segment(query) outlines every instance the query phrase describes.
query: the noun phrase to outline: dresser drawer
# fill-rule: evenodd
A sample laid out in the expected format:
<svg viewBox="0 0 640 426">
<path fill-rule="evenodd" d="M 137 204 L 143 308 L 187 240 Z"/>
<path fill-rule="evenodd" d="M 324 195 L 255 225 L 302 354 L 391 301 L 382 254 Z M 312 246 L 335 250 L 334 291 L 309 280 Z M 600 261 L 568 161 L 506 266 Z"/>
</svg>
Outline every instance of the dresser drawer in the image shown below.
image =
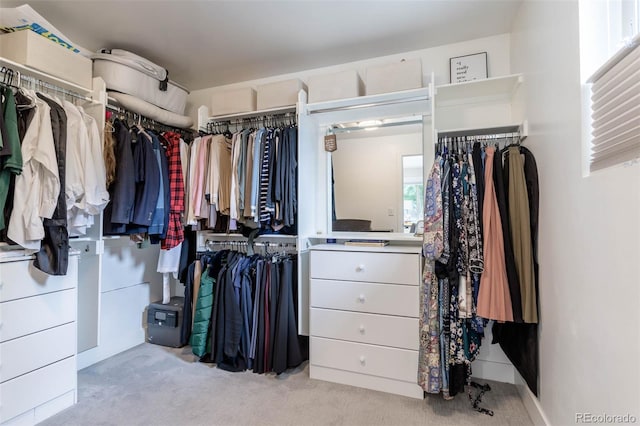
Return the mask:
<svg viewBox="0 0 640 426">
<path fill-rule="evenodd" d="M 310 337 L 310 364 L 338 369 L 414 383 L 417 382 L 418 356 L 418 351 L 393 348 L 314 337 Z"/>
<path fill-rule="evenodd" d="M 2 403 L 0 407 L 0 423 L 14 417 L 49 401 L 76 388 L 77 381 L 76 358 L 73 356 L 16 378 L 0 384 L 0 395 L 2 395 Z"/>
<path fill-rule="evenodd" d="M 419 287 L 398 285 L 365 283 L 358 282 L 311 279 L 310 286 L 310 305 L 314 307 L 393 315 L 412 317 L 418 317 L 419 309 Z"/>
<path fill-rule="evenodd" d="M 76 351 L 76 340 L 75 323 L 71 323 L 49 329 L 5 342 L 0 344 L 0 383 L 74 355 Z"/>
<path fill-rule="evenodd" d="M 52 293 L 0 303 L 0 343 L 9 340 L 57 326 L 75 321 L 77 305 L 76 288 Z"/>
<path fill-rule="evenodd" d="M 77 284 L 77 256 L 70 256 L 67 275 L 63 276 L 54 276 L 46 274 L 34 267 L 32 260 L 26 260 L 0 263 L 0 302 L 2 302 L 68 289 L 75 288 Z"/>
<path fill-rule="evenodd" d="M 310 270 L 311 278 L 316 278 L 368 282 L 401 284 L 418 286 L 420 281 L 420 256 L 416 254 L 367 252 L 327 251 L 316 250 L 311 252 L 311 263 Z"/>
<path fill-rule="evenodd" d="M 408 349 L 413 350 L 418 350 L 419 331 L 417 318 L 411 318 L 332 310 L 312 308 L 310 315 L 310 331 L 312 336 L 322 337 Z"/>
</svg>

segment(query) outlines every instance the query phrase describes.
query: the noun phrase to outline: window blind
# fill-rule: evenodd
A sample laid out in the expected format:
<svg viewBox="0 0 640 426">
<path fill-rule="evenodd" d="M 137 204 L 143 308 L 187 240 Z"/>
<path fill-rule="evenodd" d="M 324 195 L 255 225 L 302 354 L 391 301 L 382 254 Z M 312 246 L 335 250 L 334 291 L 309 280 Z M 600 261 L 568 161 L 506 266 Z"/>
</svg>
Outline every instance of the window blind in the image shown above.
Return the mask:
<svg viewBox="0 0 640 426">
<path fill-rule="evenodd" d="M 640 157 L 640 37 L 636 36 L 633 40 L 606 63 L 587 81 L 592 84 L 591 90 L 592 110 L 592 136 L 590 170 L 594 171 Z"/>
</svg>

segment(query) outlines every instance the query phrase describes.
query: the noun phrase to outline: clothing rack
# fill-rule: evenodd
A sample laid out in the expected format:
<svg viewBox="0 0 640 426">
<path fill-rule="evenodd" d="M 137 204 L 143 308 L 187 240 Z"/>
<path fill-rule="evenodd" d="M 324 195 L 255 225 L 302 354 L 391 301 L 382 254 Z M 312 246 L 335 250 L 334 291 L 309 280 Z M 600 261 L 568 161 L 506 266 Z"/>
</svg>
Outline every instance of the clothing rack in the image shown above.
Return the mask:
<svg viewBox="0 0 640 426">
<path fill-rule="evenodd" d="M 467 144 L 471 144 L 498 145 L 500 141 L 505 141 L 505 146 L 518 146 L 523 142 L 526 137 L 526 131 L 523 135 L 520 125 L 479 129 L 459 130 L 443 132 L 439 132 L 436 144 L 436 150 L 439 152 L 445 149 L 459 151 Z"/>
<path fill-rule="evenodd" d="M 19 71 L 16 71 L 9 67 L 3 66 L 0 70 L 2 77 L 1 83 L 6 86 L 18 88 L 32 89 L 38 91 L 44 91 L 56 93 L 76 99 L 92 103 L 98 103 L 94 99 L 70 90 L 61 87 L 42 80 L 36 77 L 25 75 Z"/>
<path fill-rule="evenodd" d="M 296 254 L 297 252 L 295 243 L 283 243 L 243 241 L 232 240 L 228 241 L 220 241 L 206 240 L 205 243 L 206 251 L 215 251 L 223 249 L 229 249 L 235 251 L 249 254 L 253 254 L 256 248 L 262 248 L 262 255 L 285 254 Z M 205 252 L 199 252 L 197 257 L 203 253 Z M 269 250 L 273 248 L 273 252 Z"/>
<path fill-rule="evenodd" d="M 292 126 L 297 124 L 297 117 L 295 112 L 288 112 L 268 114 L 258 115 L 245 117 L 212 119 L 206 123 L 206 128 L 199 130 L 207 134 L 219 134 L 229 131 L 231 127 L 236 131 L 247 128 L 268 127 L 274 127 L 284 125 Z"/>
</svg>

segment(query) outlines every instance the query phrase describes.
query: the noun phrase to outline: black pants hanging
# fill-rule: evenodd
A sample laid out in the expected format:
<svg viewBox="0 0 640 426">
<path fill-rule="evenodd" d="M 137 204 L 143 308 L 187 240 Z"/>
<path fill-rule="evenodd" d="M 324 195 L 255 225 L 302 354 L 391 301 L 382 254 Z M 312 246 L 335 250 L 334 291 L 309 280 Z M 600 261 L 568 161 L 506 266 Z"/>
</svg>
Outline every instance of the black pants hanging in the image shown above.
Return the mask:
<svg viewBox="0 0 640 426">
<path fill-rule="evenodd" d="M 45 236 L 42 242 L 40 251 L 36 255 L 34 266 L 46 273 L 52 275 L 66 275 L 68 267 L 69 245 L 69 240 L 67 226 L 67 214 L 65 193 L 66 149 L 67 134 L 66 130 L 67 124 L 67 116 L 63 109 L 55 102 L 38 93 L 38 96 L 50 106 L 50 112 L 60 184 L 60 191 L 56 208 L 51 219 L 43 219 Z"/>
</svg>

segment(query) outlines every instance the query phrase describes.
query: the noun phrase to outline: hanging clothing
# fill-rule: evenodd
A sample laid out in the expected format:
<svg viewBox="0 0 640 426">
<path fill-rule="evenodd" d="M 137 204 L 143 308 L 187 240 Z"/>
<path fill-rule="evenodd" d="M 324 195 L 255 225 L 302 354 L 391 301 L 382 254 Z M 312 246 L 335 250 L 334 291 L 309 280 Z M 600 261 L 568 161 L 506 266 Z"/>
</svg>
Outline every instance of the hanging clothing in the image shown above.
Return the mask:
<svg viewBox="0 0 640 426">
<path fill-rule="evenodd" d="M 441 393 L 446 400 L 462 392 L 470 382 L 472 361 L 478 356 L 487 319 L 494 319 L 494 339 L 507 348 L 508 356 L 520 365 L 528 380 L 535 380 L 537 370 L 529 360 L 537 357 L 537 347 L 533 347 L 537 330 L 526 325 L 513 323 L 514 301 L 510 299 L 512 283 L 509 278 L 507 261 L 513 235 L 520 240 L 514 244 L 521 244 L 523 229 L 510 234 L 513 223 L 525 223 L 531 237 L 529 243 L 534 274 L 537 280 L 537 272 L 535 260 L 534 221 L 537 227 L 537 179 L 534 160 L 529 164 L 528 177 L 526 160 L 523 167 L 515 161 L 520 177 L 513 177 L 511 157 L 520 153 L 523 147 L 508 148 L 504 168 L 512 174 L 503 176 L 502 155 L 497 153 L 495 148 L 471 144 L 459 138 L 439 142 L 436 157 L 425 187 L 425 208 L 423 242 L 424 267 L 420 293 L 420 338 L 418 372 L 418 383 L 427 393 Z M 513 269 L 515 283 L 519 283 L 514 258 Z M 528 199 L 536 199 L 533 205 L 524 204 Z M 532 211 L 531 216 L 524 212 Z"/>
<path fill-rule="evenodd" d="M 538 396 L 539 358 L 538 335 L 538 323 L 499 323 L 495 322 L 492 331 L 494 342 L 499 343 L 504 352 L 523 378 L 533 393 Z M 529 216 L 530 222 L 534 276 L 535 280 L 535 295 L 538 296 L 538 285 L 539 275 L 538 270 L 537 243 L 539 198 L 538 175 L 536 161 L 531 151 L 521 145 L 519 148 L 520 154 L 524 156 L 524 173 L 529 205 Z M 506 155 L 505 160 L 505 168 L 510 169 L 510 155 Z"/>
<path fill-rule="evenodd" d="M 502 155 L 498 153 L 494 155 L 493 166 L 493 183 L 496 195 L 502 228 L 502 239 L 504 243 L 504 253 L 506 272 L 508 282 L 514 322 L 522 322 L 522 316 L 521 299 L 519 279 L 516 266 L 512 244 L 512 232 L 509 223 L 509 202 L 507 188 L 504 181 L 509 179 L 505 172 L 509 172 L 503 166 Z"/>
<path fill-rule="evenodd" d="M 131 134 L 125 123 L 117 119 L 113 121 L 114 132 L 114 136 L 116 143 L 116 170 L 115 179 L 109 190 L 111 202 L 107 206 L 104 213 L 104 234 L 109 235 L 124 234 L 126 231 L 126 226 L 132 220 L 136 189 L 136 174 L 131 146 Z"/>
<path fill-rule="evenodd" d="M 166 155 L 168 159 L 170 199 L 168 221 L 168 226 L 165 238 L 163 239 L 161 248 L 164 250 L 169 250 L 181 243 L 184 239 L 184 232 L 182 222 L 182 216 L 185 209 L 185 195 L 183 171 L 183 166 L 181 162 L 181 148 L 185 142 L 180 139 L 178 134 L 174 132 L 167 132 L 163 134 L 168 144 Z"/>
<path fill-rule="evenodd" d="M 52 100 L 39 93 L 39 97 L 49 105 L 53 134 L 60 188 L 57 198 L 57 205 L 51 217 L 43 220 L 44 236 L 40 249 L 35 256 L 34 266 L 44 272 L 51 275 L 66 275 L 68 266 L 69 246 L 69 237 L 67 227 L 67 213 L 65 187 L 67 128 L 67 116 L 62 107 Z"/>
<path fill-rule="evenodd" d="M 495 189 L 493 183 L 493 159 L 495 152 L 495 147 L 488 147 L 484 150 L 486 154 L 485 169 L 485 191 L 483 211 L 484 247 L 484 271 L 481 277 L 477 311 L 479 316 L 500 321 L 513 321 L 513 314 L 506 272 L 506 268 L 504 256 L 504 244 L 501 220 L 498 207 Z"/>
<path fill-rule="evenodd" d="M 520 287 L 523 321 L 529 323 L 537 323 L 537 304 L 535 287 L 530 220 L 529 216 L 530 211 L 524 172 L 524 166 L 522 157 L 517 147 L 509 147 L 507 154 L 510 162 L 508 168 L 509 178 L 508 182 L 509 204 L 509 215 L 512 232 L 512 243 Z"/>
<path fill-rule="evenodd" d="M 9 196 L 12 177 L 22 173 L 23 164 L 18 125 L 17 111 L 13 91 L 9 88 L 2 88 L 2 94 L 4 101 L 2 104 L 2 110 L 0 115 L 3 119 L 2 125 L 3 131 L 2 135 L 3 143 L 3 149 L 7 148 L 10 154 L 0 158 L 0 231 L 6 228 L 4 211 Z"/>
<path fill-rule="evenodd" d="M 27 249 L 39 250 L 45 234 L 42 218 L 51 218 L 56 208 L 61 185 L 56 157 L 56 148 L 54 141 L 49 105 L 41 99 L 32 91 L 24 91 L 26 95 L 33 99 L 35 113 L 32 120 L 25 133 L 21 148 L 23 163 L 23 169 L 21 174 L 16 176 L 13 206 L 8 227 L 7 236 L 16 243 Z"/>
<path fill-rule="evenodd" d="M 296 271 L 295 258 L 282 254 L 265 257 L 226 250 L 205 254 L 194 264 L 193 273 L 195 279 L 199 262 L 203 264 L 207 275 L 213 277 L 213 298 L 210 319 L 209 335 L 206 345 L 202 344 L 203 318 L 198 307 L 206 303 L 203 299 L 210 292 L 202 287 L 209 284 L 204 272 L 201 282 L 196 310 L 192 341 L 198 347 L 193 351 L 204 362 L 215 362 L 219 368 L 231 371 L 242 371 L 250 369 L 257 373 L 273 372 L 282 373 L 287 369 L 298 366 L 304 359 L 298 335 L 295 283 Z"/>
</svg>

